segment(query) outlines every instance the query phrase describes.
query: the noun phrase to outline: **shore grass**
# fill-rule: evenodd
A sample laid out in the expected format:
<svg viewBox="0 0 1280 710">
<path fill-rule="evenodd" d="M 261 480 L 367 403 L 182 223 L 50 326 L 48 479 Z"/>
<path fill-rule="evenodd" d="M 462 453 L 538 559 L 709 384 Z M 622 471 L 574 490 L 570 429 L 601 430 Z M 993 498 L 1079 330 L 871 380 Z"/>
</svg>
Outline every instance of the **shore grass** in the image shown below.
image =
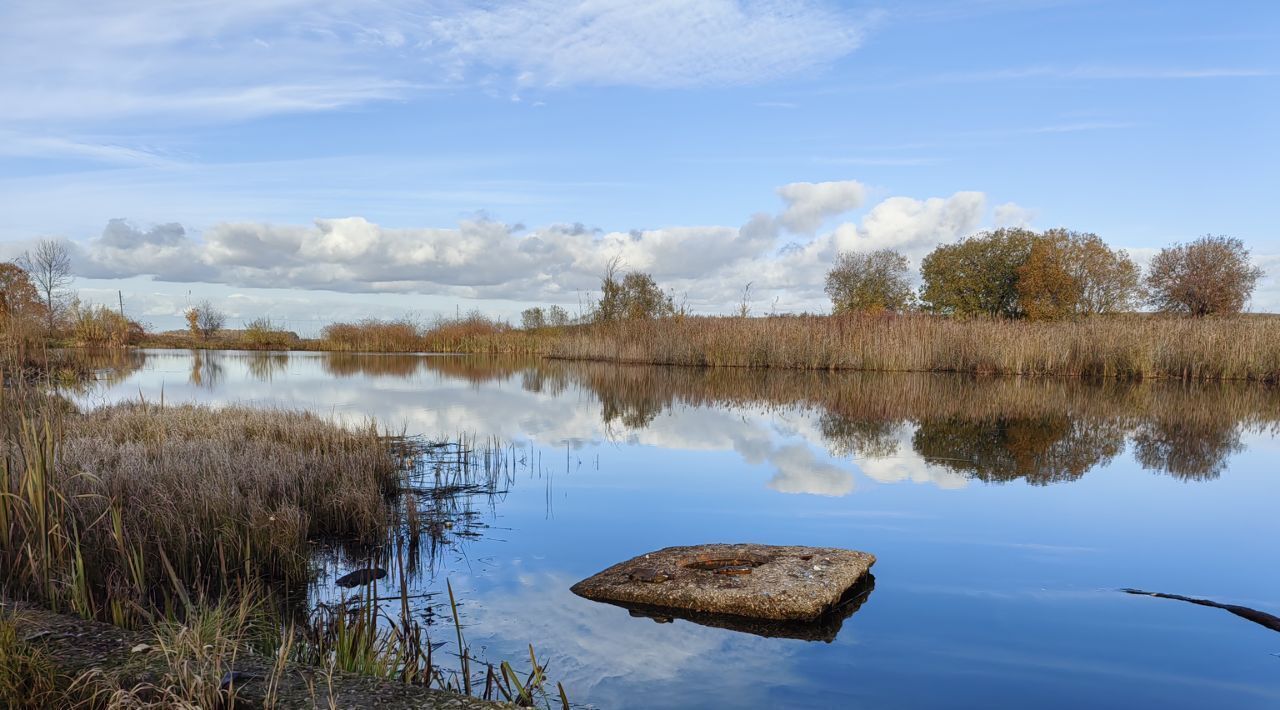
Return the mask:
<svg viewBox="0 0 1280 710">
<path fill-rule="evenodd" d="M 224 681 L 244 654 L 277 659 L 276 667 L 313 661 L 321 672 L 345 669 L 424 686 L 471 693 L 471 677 L 436 666 L 425 630 L 410 614 L 402 548 L 417 549 L 416 508 L 405 510 L 422 484 L 405 465 L 410 440 L 382 435 L 373 423 L 348 427 L 302 412 L 136 402 L 83 411 L 41 389 L 0 388 L 0 564 L 7 573 L 0 583 L 0 610 L 15 601 L 152 634 L 147 648 L 164 657 L 160 674 L 139 682 L 110 668 L 72 676 L 58 673 L 37 648 L 14 636 L 0 617 L 0 699 L 11 706 L 156 707 L 214 707 L 234 700 Z M 383 565 L 391 548 L 402 595 L 399 617 L 380 606 L 376 584 L 356 591 L 355 607 L 331 613 L 299 613 L 313 578 L 314 542 L 358 549 Z M 459 443 L 457 466 L 469 471 L 479 464 Z M 510 694 L 508 685 L 490 685 L 484 697 Z M 499 454 L 496 448 L 474 452 L 487 464 Z"/>
<path fill-rule="evenodd" d="M 26 412 L 7 421 L 0 484 L 0 556 L 9 572 L 5 591 L 52 607 L 128 626 L 164 611 L 175 588 L 184 594 L 211 593 L 249 581 L 300 591 L 309 579 L 308 541 L 321 536 L 371 543 L 384 538 L 390 521 L 387 496 L 395 491 L 400 473 L 388 445 L 372 425 L 352 430 L 305 413 L 142 403 L 122 404 L 82 413 L 52 397 L 21 405 L 11 393 L 3 404 Z"/>
</svg>

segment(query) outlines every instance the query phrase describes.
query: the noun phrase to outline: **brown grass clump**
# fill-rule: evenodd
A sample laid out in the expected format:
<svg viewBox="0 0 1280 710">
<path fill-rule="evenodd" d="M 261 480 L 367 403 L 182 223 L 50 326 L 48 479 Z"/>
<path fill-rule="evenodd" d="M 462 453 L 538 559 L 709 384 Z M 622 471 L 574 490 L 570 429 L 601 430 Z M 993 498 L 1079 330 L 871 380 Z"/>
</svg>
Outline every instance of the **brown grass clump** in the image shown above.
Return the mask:
<svg viewBox="0 0 1280 710">
<path fill-rule="evenodd" d="M 212 593 L 244 583 L 266 583 L 281 591 L 300 590 L 308 579 L 308 540 L 320 536 L 373 543 L 385 536 L 390 518 L 386 496 L 397 488 L 400 473 L 387 443 L 372 426 L 352 430 L 303 413 L 238 408 L 170 407 L 142 403 L 117 405 L 82 414 L 49 404 L 26 404 L 27 412 L 6 427 L 0 485 L 0 556 L 8 573 L 6 591 L 52 607 L 129 626 L 174 602 L 173 594 Z"/>
</svg>

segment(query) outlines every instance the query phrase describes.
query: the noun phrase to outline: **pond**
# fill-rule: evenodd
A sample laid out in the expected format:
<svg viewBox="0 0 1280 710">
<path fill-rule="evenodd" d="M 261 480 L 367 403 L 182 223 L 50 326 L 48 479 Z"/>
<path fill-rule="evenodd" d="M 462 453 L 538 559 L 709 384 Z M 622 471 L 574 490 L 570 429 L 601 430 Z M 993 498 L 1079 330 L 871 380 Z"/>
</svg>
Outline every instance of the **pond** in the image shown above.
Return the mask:
<svg viewBox="0 0 1280 710">
<path fill-rule="evenodd" d="M 130 355 L 81 399 L 87 405 L 130 399 L 302 408 L 350 421 L 368 420 L 431 439 L 467 437 L 502 450 L 503 490 L 467 501 L 474 525 L 461 525 L 413 577 L 412 587 L 434 640 L 452 642 L 453 626 L 439 615 L 446 579 L 459 597 L 468 643 L 488 661 L 527 659 L 530 641 L 575 704 L 606 708 L 701 707 L 1280 707 L 1280 633 L 1220 609 L 1119 592 L 1127 587 L 1206 598 L 1280 616 L 1280 515 L 1280 391 L 1248 385 L 1130 384 L 931 375 L 704 370 L 434 355 L 148 351 Z M 853 614 L 814 640 L 760 635 L 679 620 L 656 620 L 570 594 L 570 585 L 610 565 L 657 548 L 710 541 L 846 547 L 876 554 L 874 588 Z M 331 580 L 353 568 L 350 559 L 321 556 L 317 600 L 341 595 Z"/>
</svg>

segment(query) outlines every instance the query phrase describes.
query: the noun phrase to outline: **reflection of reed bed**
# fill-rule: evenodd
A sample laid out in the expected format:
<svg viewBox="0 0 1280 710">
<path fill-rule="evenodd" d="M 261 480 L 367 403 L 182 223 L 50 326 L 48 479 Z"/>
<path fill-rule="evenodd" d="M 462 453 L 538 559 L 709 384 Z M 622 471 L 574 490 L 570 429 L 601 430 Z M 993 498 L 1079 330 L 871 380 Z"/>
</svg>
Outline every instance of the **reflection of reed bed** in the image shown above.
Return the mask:
<svg viewBox="0 0 1280 710">
<path fill-rule="evenodd" d="M 407 378 L 415 375 L 424 367 L 423 363 L 424 357 L 419 355 L 387 353 L 364 353 L 330 352 L 322 356 L 321 363 L 325 373 L 337 377 L 370 376 L 383 376 Z"/>
<path fill-rule="evenodd" d="M 854 420 L 902 422 L 953 418 L 977 420 L 1067 415 L 1093 420 L 1113 420 L 1130 427 L 1152 422 L 1192 426 L 1207 425 L 1224 421 L 1256 430 L 1280 425 L 1280 389 L 1260 384 L 1225 382 L 1129 382 L 1113 380 L 1092 381 L 1061 378 L 1000 378 L 941 373 L 880 373 L 654 367 L 593 362 L 541 361 L 530 365 L 523 377 L 527 389 L 539 390 L 545 381 L 570 381 L 591 391 L 614 412 L 629 412 L 639 422 L 673 405 L 716 406 L 816 407 L 835 417 Z"/>
<path fill-rule="evenodd" d="M 1083 377 L 1280 380 L 1280 319 L 1262 316 L 1209 319 L 1134 316 L 1059 322 L 953 319 L 923 316 L 891 317 L 792 316 L 763 318 L 700 317 L 632 321 L 565 332 L 548 351 L 555 358 L 675 365 L 888 371 L 941 371 L 992 374 L 1047 375 Z"/>
</svg>

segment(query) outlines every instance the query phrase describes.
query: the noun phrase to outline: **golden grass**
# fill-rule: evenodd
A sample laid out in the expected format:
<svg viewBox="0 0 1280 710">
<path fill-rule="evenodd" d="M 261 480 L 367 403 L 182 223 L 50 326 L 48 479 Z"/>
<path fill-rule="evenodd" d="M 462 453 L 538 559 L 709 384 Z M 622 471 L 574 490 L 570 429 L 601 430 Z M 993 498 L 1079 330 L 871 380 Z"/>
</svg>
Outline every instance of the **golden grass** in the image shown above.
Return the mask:
<svg viewBox="0 0 1280 710">
<path fill-rule="evenodd" d="M 268 582 L 281 590 L 300 589 L 310 579 L 308 539 L 321 536 L 371 543 L 383 539 L 391 520 L 386 496 L 397 488 L 400 474 L 388 444 L 371 425 L 354 431 L 304 413 L 237 408 L 171 407 L 140 403 L 111 406 L 80 414 L 51 399 L 27 405 L 27 415 L 6 421 L 0 485 L 0 555 L 8 572 L 5 589 L 51 607 L 128 626 L 173 603 L 173 592 L 214 592 L 243 583 Z"/>
<path fill-rule="evenodd" d="M 565 333 L 546 352 L 556 358 L 670 365 L 876 371 L 962 372 L 984 374 L 1113 378 L 1235 379 L 1280 382 L 1280 318 L 1246 317 L 1203 319 L 1135 316 L 1055 322 L 996 320 L 958 320 L 921 315 L 889 316 L 795 316 L 760 318 L 700 317 L 627 322 Z"/>
</svg>

